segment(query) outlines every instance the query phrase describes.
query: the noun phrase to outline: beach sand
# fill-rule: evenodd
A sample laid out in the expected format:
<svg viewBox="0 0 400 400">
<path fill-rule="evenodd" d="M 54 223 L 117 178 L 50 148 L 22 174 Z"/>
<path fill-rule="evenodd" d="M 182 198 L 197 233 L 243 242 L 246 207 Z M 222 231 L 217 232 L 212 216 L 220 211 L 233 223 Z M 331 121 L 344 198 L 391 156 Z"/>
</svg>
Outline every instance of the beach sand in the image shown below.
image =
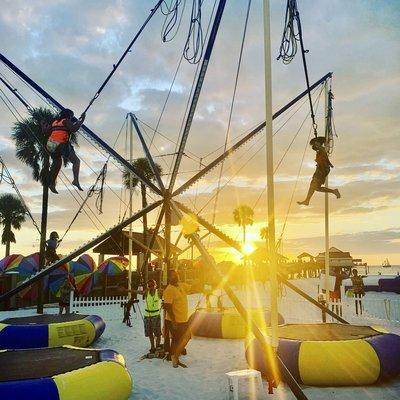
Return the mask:
<svg viewBox="0 0 400 400">
<path fill-rule="evenodd" d="M 128 327 L 122 323 L 122 309 L 118 307 L 102 306 L 92 310 L 82 310 L 82 313 L 96 313 L 105 319 L 107 326 L 101 338 L 95 343 L 94 348 L 110 348 L 118 351 L 125 357 L 126 363 L 134 381 L 134 385 L 130 400 L 222 400 L 226 398 L 228 386 L 225 373 L 234 370 L 247 369 L 244 353 L 244 344 L 242 340 L 234 340 L 193 338 L 187 348 L 189 355 L 182 357 L 182 361 L 188 365 L 188 369 L 180 368 L 172 368 L 171 363 L 158 359 L 139 359 L 149 350 L 149 344 L 143 333 L 143 323 L 139 313 L 132 313 L 132 328 Z M 341 399 L 362 400 L 369 399 L 398 400 L 400 396 L 400 377 L 384 384 L 365 387 L 327 388 L 304 387 L 305 394 L 311 399 Z M 265 395 L 265 399 L 295 399 L 285 384 L 280 384 L 273 395 Z M 11 316 L 19 316 L 35 314 L 35 310 L 19 310 L 14 312 L 0 312 L 0 320 Z M 315 282 L 302 281 L 300 286 L 315 292 Z M 254 299 L 246 293 L 241 292 L 240 296 L 244 302 L 252 303 Z M 201 299 L 198 295 L 191 295 L 189 300 L 192 307 Z M 46 313 L 56 313 L 56 309 L 46 308 Z M 399 333 L 399 326 L 393 326 L 393 331 Z M 262 287 L 264 302 L 267 297 Z M 263 380 L 265 391 L 268 385 Z M 294 296 L 288 292 L 286 296 Z"/>
</svg>

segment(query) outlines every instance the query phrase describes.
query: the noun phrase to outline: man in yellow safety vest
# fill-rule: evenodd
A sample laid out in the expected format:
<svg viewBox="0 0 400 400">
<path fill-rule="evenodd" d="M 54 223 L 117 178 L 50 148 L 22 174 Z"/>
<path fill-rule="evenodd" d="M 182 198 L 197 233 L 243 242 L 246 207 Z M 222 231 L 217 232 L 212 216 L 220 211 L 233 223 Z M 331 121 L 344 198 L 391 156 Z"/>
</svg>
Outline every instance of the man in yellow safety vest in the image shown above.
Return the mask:
<svg viewBox="0 0 400 400">
<path fill-rule="evenodd" d="M 158 290 L 157 285 L 155 280 L 151 279 L 147 282 L 147 288 L 144 292 L 145 307 L 144 312 L 144 326 L 145 336 L 149 338 L 151 346 L 149 353 L 153 354 L 157 351 L 155 350 L 160 348 L 161 336 L 161 298 L 162 296 L 161 291 Z"/>
</svg>

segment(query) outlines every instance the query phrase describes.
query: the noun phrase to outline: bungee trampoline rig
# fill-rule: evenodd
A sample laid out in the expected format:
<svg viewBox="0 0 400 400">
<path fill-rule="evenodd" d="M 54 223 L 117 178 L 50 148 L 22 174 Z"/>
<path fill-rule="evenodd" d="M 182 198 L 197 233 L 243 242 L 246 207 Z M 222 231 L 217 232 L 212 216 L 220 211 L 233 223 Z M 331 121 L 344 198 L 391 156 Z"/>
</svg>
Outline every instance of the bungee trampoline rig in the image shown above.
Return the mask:
<svg viewBox="0 0 400 400">
<path fill-rule="evenodd" d="M 114 226 L 51 265 L 43 268 L 16 288 L 0 296 L 0 302 L 8 299 L 24 289 L 41 280 L 50 273 L 149 213 L 158 209 L 158 217 L 147 248 L 152 249 L 163 221 L 165 229 L 165 269 L 171 269 L 171 221 L 173 212 L 181 219 L 186 215 L 195 215 L 198 224 L 225 243 L 243 254 L 242 246 L 200 215 L 176 199 L 216 167 L 221 166 L 227 158 L 265 129 L 267 136 L 268 185 L 268 219 L 272 294 L 271 301 L 271 330 L 261 329 L 251 311 L 245 308 L 220 274 L 214 260 L 208 253 L 198 233 L 194 231 L 186 234 L 197 248 L 205 261 L 220 279 L 223 288 L 247 327 L 253 333 L 255 342 L 247 347 L 248 351 L 257 348 L 255 356 L 272 389 L 281 379 L 285 380 L 297 399 L 307 399 L 299 384 L 311 382 L 300 374 L 304 367 L 293 369 L 287 358 L 287 349 L 283 354 L 281 342 L 285 335 L 285 326 L 278 328 L 276 277 L 284 284 L 344 325 L 351 329 L 345 320 L 300 290 L 276 270 L 276 250 L 273 182 L 274 168 L 272 162 L 272 121 L 291 108 L 305 97 L 308 99 L 314 137 L 318 137 L 315 110 L 316 103 L 312 102 L 312 94 L 319 89 L 329 91 L 329 97 L 332 102 L 331 83 L 332 73 L 328 73 L 310 86 L 299 14 L 295 0 L 288 0 L 284 34 L 279 56 L 287 64 L 297 52 L 297 41 L 300 45 L 306 82 L 306 89 L 273 115 L 271 109 L 269 1 L 264 0 L 264 15 L 266 71 L 266 120 L 258 125 L 229 148 L 226 140 L 223 153 L 207 164 L 177 188 L 176 183 L 196 109 L 226 5 L 226 0 L 215 1 L 207 32 L 203 34 L 201 19 L 202 1 L 193 0 L 192 15 L 189 32 L 182 58 L 197 64 L 197 68 L 172 168 L 168 181 L 164 182 L 154 160 L 150 147 L 141 130 L 136 116 L 130 113 L 127 117 L 137 134 L 155 178 L 154 183 L 86 125 L 82 125 L 80 132 L 111 159 L 129 172 L 152 192 L 156 199 L 152 203 L 124 219 Z M 146 20 L 85 109 L 84 113 L 88 112 L 132 48 L 151 19 L 160 8 L 166 16 L 164 28 L 163 41 L 172 40 L 176 32 L 176 23 L 178 19 L 180 0 L 174 0 L 169 8 L 164 0 L 160 0 L 155 4 Z M 64 106 L 8 59 L 4 54 L 0 54 L 1 63 L 57 111 L 64 110 Z M 325 144 L 329 152 L 333 145 L 332 105 L 327 106 L 327 127 L 325 131 Z M 29 110 L 31 106 L 11 83 L 0 77 L 4 86 Z M 251 0 L 249 0 L 232 104 L 234 100 Z M 97 192 L 100 180 L 103 189 L 106 171 L 106 166 L 100 172 L 91 193 Z M 374 342 L 385 335 L 369 331 L 361 340 Z M 296 344 L 292 349 L 306 346 L 308 339 L 298 345 L 300 340 L 290 337 Z M 68 230 L 87 202 L 83 198 L 78 212 L 69 226 Z M 299 132 L 298 131 L 279 163 L 278 168 Z M 388 376 L 381 371 L 376 376 Z M 222 189 L 218 180 L 218 192 Z M 1 90 L 3 102 L 5 93 Z M 293 192 L 287 216 L 293 199 Z M 171 88 L 176 78 L 175 74 Z M 165 109 L 165 102 L 161 115 Z"/>
</svg>

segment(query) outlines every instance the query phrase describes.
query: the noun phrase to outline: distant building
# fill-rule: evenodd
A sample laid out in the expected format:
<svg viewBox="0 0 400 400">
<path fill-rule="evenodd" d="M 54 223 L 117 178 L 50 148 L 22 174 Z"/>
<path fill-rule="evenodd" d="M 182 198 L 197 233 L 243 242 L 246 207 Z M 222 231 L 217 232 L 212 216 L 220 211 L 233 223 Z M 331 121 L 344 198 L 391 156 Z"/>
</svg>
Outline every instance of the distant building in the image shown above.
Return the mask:
<svg viewBox="0 0 400 400">
<path fill-rule="evenodd" d="M 299 262 L 313 262 L 315 261 L 314 256 L 306 252 L 304 252 L 297 256 L 298 263 Z"/>
<path fill-rule="evenodd" d="M 355 266 L 354 260 L 353 259 L 349 252 L 344 252 L 334 247 L 329 248 L 330 267 L 333 267 L 351 268 Z M 316 262 L 324 263 L 325 261 L 325 252 L 320 252 L 315 258 Z"/>
</svg>

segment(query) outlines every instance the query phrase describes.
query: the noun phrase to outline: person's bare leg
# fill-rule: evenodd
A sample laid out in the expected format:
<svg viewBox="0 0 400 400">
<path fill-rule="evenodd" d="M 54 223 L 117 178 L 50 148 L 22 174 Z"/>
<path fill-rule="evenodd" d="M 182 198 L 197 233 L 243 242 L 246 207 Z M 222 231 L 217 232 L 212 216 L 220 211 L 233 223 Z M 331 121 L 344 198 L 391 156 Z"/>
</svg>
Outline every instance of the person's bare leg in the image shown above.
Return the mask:
<svg viewBox="0 0 400 400">
<path fill-rule="evenodd" d="M 161 336 L 157 336 L 156 339 L 156 348 L 159 348 L 160 346 L 161 340 Z"/>
<path fill-rule="evenodd" d="M 312 183 L 311 183 L 305 200 L 298 202 L 300 201 L 296 202 L 300 205 L 309 205 L 310 200 L 312 197 L 316 189 L 314 184 Z"/>
<path fill-rule="evenodd" d="M 80 160 L 77 156 L 75 152 L 72 150 L 70 153 L 69 157 L 68 157 L 71 162 L 73 165 L 72 170 L 73 168 L 73 178 L 72 185 L 76 186 L 79 189 L 77 190 L 83 191 L 83 190 L 80 185 L 79 180 L 80 164 Z"/>
<path fill-rule="evenodd" d="M 155 351 L 154 340 L 154 335 L 151 333 L 149 336 L 149 340 L 151 345 L 150 352 L 151 353 Z"/>
<path fill-rule="evenodd" d="M 177 343 L 176 348 L 174 345 L 174 353 L 171 358 L 172 358 L 172 363 L 174 368 L 179 367 L 177 366 L 181 365 L 186 368 L 186 365 L 181 363 L 179 359 L 180 354 L 181 355 L 182 351 L 186 346 L 190 340 L 191 338 L 190 330 L 186 329 L 184 333 L 182 335 Z"/>
<path fill-rule="evenodd" d="M 56 181 L 62 165 L 62 160 L 61 156 L 59 157 L 53 158 L 53 161 L 50 170 L 50 181 L 49 188 L 53 193 L 58 194 L 58 193 L 55 186 L 56 186 Z"/>
<path fill-rule="evenodd" d="M 321 187 L 314 189 L 319 192 L 331 193 L 336 195 L 336 198 L 341 198 L 341 197 L 340 193 L 338 189 L 329 189 L 331 188 L 321 186 Z"/>
</svg>

